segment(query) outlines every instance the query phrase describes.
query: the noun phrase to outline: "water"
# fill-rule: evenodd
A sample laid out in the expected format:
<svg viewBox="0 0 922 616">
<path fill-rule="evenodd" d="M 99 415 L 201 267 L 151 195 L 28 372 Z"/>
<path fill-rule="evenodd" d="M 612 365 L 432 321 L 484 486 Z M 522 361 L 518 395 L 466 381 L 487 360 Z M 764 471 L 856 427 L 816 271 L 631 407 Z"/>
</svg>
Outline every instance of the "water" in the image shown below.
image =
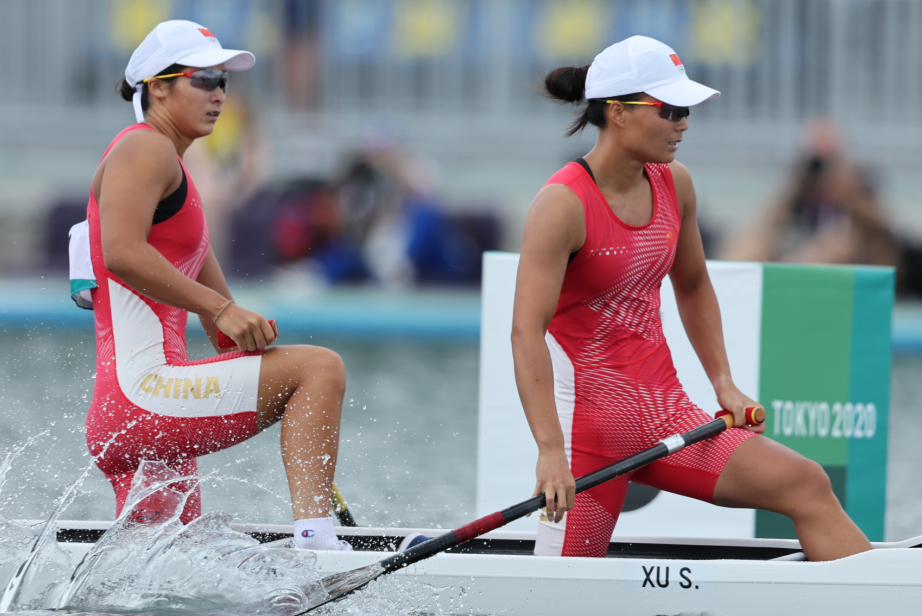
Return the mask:
<svg viewBox="0 0 922 616">
<path fill-rule="evenodd" d="M 348 377 L 337 482 L 359 524 L 381 526 L 454 527 L 472 519 L 475 493 L 478 347 L 470 342 L 314 340 L 290 340 L 329 346 L 344 356 Z M 228 522 L 291 523 L 288 491 L 278 446 L 277 427 L 239 446 L 200 459 L 204 510 L 214 512 L 179 532 L 172 522 L 150 532 L 144 542 L 150 548 L 136 553 L 119 548 L 96 564 L 94 577 L 83 570 L 83 597 L 91 596 L 91 603 L 69 605 L 104 612 L 113 608 L 151 611 L 168 609 L 199 613 L 292 613 L 289 607 L 311 593 L 304 585 L 315 579 L 311 562 L 290 562 L 305 555 L 286 549 L 266 552 L 250 538 L 230 530 Z M 27 557 L 41 530 L 9 521 L 48 519 L 65 491 L 90 462 L 82 426 L 92 392 L 95 350 L 91 332 L 37 331 L 0 331 L 0 452 L 12 451 L 31 439 L 6 474 L 4 463 L 0 468 L 7 481 L 0 492 L 0 590 L 12 578 L 18 564 Z M 361 592 L 319 612 L 329 614 L 409 614 L 431 592 L 400 579 L 384 578 Z M 34 565 L 16 606 L 23 608 L 51 607 L 76 566 L 52 541 L 34 555 Z M 112 489 L 96 469 L 92 467 L 64 513 L 64 519 L 112 520 L 115 511 Z M 137 593 L 116 594 L 116 588 L 169 588 L 154 604 L 137 600 Z M 190 353 L 195 358 L 210 354 L 204 339 L 191 338 Z M 191 558 L 198 566 L 166 577 L 158 575 Z M 243 559 L 248 563 L 244 584 L 232 574 Z M 218 577 L 202 579 L 201 569 L 216 562 Z M 119 537 L 138 537 L 121 528 L 108 545 L 119 545 Z M 225 590 L 215 596 L 202 596 L 199 590 L 212 587 Z M 180 545 L 170 551 L 171 561 L 157 546 Z M 281 605 L 264 605 L 265 598 L 274 596 Z M 224 577 L 232 587 L 217 583 Z M 235 557 L 214 558 L 218 553 Z M 195 571 L 185 579 L 182 572 Z"/>
<path fill-rule="evenodd" d="M 342 354 L 348 371 L 339 464 L 336 480 L 358 522 L 364 526 L 453 527 L 469 521 L 474 511 L 476 462 L 478 348 L 475 342 L 388 341 L 323 340 L 290 340 L 323 344 Z M 0 452 L 10 451 L 38 433 L 45 432 L 22 456 L 0 497 L 0 514 L 9 519 L 45 519 L 53 502 L 88 462 L 83 423 L 92 392 L 95 350 L 92 332 L 51 331 L 0 331 Z M 204 510 L 230 512 L 236 521 L 287 524 L 292 520 L 276 427 L 237 447 L 200 458 L 200 474 L 220 476 L 202 482 Z M 114 495 L 101 473 L 90 472 L 65 519 L 111 520 L 114 514 Z M 209 353 L 203 338 L 191 338 L 190 354 L 199 358 Z"/>
<path fill-rule="evenodd" d="M 314 553 L 293 549 L 291 538 L 265 545 L 230 528 L 231 515 L 218 512 L 207 513 L 186 526 L 179 521 L 188 495 L 170 489 L 171 483 L 186 479 L 159 462 L 146 462 L 139 468 L 123 513 L 76 567 L 53 539 L 54 520 L 67 508 L 69 492 L 80 488 L 78 480 L 61 498 L 41 532 L 4 520 L 0 534 L 1 560 L 22 562 L 0 597 L 0 611 L 21 613 L 30 610 L 64 609 L 85 612 L 217 614 L 264 614 L 270 616 L 294 616 L 371 581 L 378 575 L 363 575 L 368 567 L 336 576 L 336 585 L 319 577 Z M 368 614 L 355 606 L 374 605 L 372 613 L 405 614 L 421 597 L 405 579 L 389 590 L 374 582 L 358 600 L 352 598 L 324 609 L 327 614 Z M 7 530 L 13 538 L 23 533 L 32 535 L 34 542 L 8 542 Z"/>
<path fill-rule="evenodd" d="M 239 613 L 289 614 L 310 595 L 317 577 L 311 556 L 277 546 L 262 546 L 228 527 L 231 514 L 236 522 L 290 523 L 287 487 L 278 450 L 278 432 L 275 428 L 240 446 L 200 459 L 204 508 L 212 513 L 184 528 L 169 516 L 153 527 L 139 528 L 122 519 L 96 558 L 89 559 L 70 577 L 76 566 L 52 541 L 41 544 L 15 604 L 24 608 L 47 608 L 62 600 L 77 614 L 129 608 L 137 613 L 196 612 L 228 615 Z M 360 525 L 454 527 L 472 519 L 475 495 L 478 350 L 476 344 L 457 342 L 318 340 L 306 340 L 336 349 L 346 361 L 348 380 L 337 481 Z M 90 463 L 82 428 L 92 387 L 94 349 L 91 333 L 0 331 L 0 452 L 22 451 L 0 464 L 0 538 L 0 584 L 6 584 L 37 543 L 42 529 L 11 521 L 49 519 L 85 467 L 90 469 L 63 515 L 64 519 L 111 520 L 115 502 L 108 484 Z M 912 472 L 922 464 L 922 425 L 916 409 L 922 394 L 922 357 L 894 358 L 888 479 L 887 540 L 896 540 L 922 534 L 922 487 Z M 432 591 L 398 578 L 384 577 L 341 603 L 321 608 L 323 614 L 409 614 L 425 603 Z M 196 358 L 208 354 L 203 340 L 193 338 L 190 351 Z"/>
</svg>

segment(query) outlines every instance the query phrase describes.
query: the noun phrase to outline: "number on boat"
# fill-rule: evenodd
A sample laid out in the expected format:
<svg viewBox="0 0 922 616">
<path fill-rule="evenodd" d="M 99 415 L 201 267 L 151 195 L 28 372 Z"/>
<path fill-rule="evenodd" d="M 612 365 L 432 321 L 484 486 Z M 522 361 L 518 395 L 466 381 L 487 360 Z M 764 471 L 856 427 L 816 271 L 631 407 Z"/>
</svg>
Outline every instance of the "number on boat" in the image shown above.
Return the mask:
<svg viewBox="0 0 922 616">
<path fill-rule="evenodd" d="M 658 562 L 641 562 L 635 565 L 631 565 L 631 569 L 636 566 L 637 570 L 628 570 L 626 578 L 628 590 L 636 592 L 693 592 L 711 594 L 715 589 L 715 568 L 713 563 L 670 561 L 660 561 Z"/>
</svg>

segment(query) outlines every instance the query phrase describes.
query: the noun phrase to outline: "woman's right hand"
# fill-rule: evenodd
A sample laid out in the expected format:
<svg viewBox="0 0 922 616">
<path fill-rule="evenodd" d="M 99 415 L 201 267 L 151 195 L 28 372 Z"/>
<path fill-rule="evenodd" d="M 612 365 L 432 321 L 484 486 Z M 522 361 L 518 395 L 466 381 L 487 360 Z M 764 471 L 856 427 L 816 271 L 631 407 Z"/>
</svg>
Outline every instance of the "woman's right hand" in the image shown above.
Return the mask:
<svg viewBox="0 0 922 616">
<path fill-rule="evenodd" d="M 575 481 L 570 469 L 564 450 L 561 448 L 539 454 L 536 470 L 537 483 L 533 497 L 543 493 L 546 499 L 546 508 L 548 520 L 556 523 L 562 521 L 565 512 L 570 510 L 574 507 L 575 487 Z"/>
<path fill-rule="evenodd" d="M 215 323 L 219 329 L 237 344 L 237 349 L 251 352 L 263 349 L 277 339 L 276 333 L 264 317 L 258 313 L 243 308 L 231 303 L 219 315 Z"/>
</svg>

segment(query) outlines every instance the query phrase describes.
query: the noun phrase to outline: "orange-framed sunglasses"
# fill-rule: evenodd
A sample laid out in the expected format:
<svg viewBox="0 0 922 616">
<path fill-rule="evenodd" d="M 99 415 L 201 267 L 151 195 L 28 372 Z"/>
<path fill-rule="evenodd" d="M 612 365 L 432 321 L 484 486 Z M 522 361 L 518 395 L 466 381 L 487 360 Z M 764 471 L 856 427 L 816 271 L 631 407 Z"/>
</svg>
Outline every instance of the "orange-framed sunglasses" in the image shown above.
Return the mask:
<svg viewBox="0 0 922 616">
<path fill-rule="evenodd" d="M 658 108 L 660 117 L 675 122 L 679 122 L 690 115 L 690 108 L 673 106 L 659 101 L 654 102 L 644 101 L 624 101 L 606 100 L 605 102 L 609 104 L 616 102 L 620 102 L 625 105 L 633 105 L 654 106 Z"/>
<path fill-rule="evenodd" d="M 154 79 L 164 79 L 182 76 L 189 77 L 193 87 L 199 88 L 208 91 L 213 91 L 219 86 L 226 94 L 229 77 L 229 71 L 212 68 L 207 68 L 194 71 L 188 71 L 151 77 L 144 79 L 142 83 L 146 83 Z"/>
</svg>

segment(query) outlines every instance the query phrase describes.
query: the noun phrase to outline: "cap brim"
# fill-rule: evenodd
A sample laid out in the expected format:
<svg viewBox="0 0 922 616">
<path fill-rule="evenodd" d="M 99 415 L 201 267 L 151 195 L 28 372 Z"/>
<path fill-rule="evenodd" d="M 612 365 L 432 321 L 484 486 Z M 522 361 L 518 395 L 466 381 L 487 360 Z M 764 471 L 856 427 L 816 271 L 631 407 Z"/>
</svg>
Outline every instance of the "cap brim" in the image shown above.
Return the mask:
<svg viewBox="0 0 922 616">
<path fill-rule="evenodd" d="M 670 105 L 682 107 L 690 107 L 709 100 L 719 98 L 720 92 L 689 79 L 682 80 L 644 91 L 649 95 Z"/>
<path fill-rule="evenodd" d="M 191 54 L 178 59 L 176 63 L 185 65 L 190 67 L 203 68 L 224 64 L 226 69 L 230 71 L 244 71 L 250 69 L 255 63 L 255 58 L 253 54 L 247 51 L 226 49 L 215 49 Z"/>
</svg>

